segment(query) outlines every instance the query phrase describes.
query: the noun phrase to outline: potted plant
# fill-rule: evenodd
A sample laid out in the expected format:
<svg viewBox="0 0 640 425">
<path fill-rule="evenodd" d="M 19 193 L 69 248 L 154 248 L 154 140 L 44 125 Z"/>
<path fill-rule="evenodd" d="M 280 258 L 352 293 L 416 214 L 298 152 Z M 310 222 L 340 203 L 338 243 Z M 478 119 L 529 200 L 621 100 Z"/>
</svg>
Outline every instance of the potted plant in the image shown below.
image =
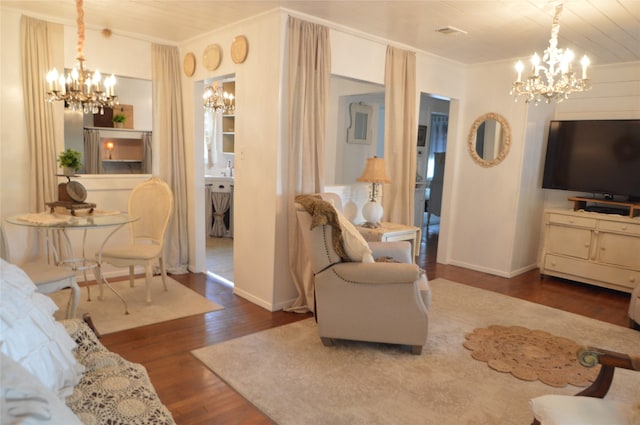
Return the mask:
<svg viewBox="0 0 640 425">
<path fill-rule="evenodd" d="M 117 114 L 113 116 L 112 120 L 115 128 L 123 128 L 124 124 L 126 120 L 126 116 L 123 114 Z"/>
<path fill-rule="evenodd" d="M 69 148 L 64 151 L 60 153 L 57 159 L 58 163 L 63 169 L 63 175 L 72 175 L 78 170 L 82 167 L 81 158 L 82 153 Z"/>
</svg>

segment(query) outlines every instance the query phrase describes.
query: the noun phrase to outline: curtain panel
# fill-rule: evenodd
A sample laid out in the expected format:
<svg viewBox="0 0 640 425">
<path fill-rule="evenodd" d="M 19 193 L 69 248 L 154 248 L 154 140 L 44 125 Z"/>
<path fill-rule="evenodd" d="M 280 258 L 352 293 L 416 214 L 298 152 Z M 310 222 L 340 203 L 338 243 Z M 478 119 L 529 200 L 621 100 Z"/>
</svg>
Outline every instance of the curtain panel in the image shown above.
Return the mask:
<svg viewBox="0 0 640 425">
<path fill-rule="evenodd" d="M 92 129 L 84 129 L 84 160 L 85 172 L 88 174 L 99 174 L 103 172 L 102 161 L 103 157 L 100 142 L 100 134 L 98 130 Z"/>
<path fill-rule="evenodd" d="M 186 160 L 184 130 L 184 120 L 182 104 L 181 69 L 181 63 L 177 47 L 152 44 L 152 83 L 153 121 L 154 134 L 159 148 L 159 177 L 167 182 L 173 193 L 174 199 L 174 211 L 167 238 L 166 266 L 169 272 L 175 274 L 187 273 L 188 255 L 187 208 Z"/>
<path fill-rule="evenodd" d="M 384 154 L 387 174 L 392 182 L 384 186 L 382 202 L 384 213 L 384 220 L 407 225 L 412 225 L 414 221 L 414 190 L 416 178 L 416 153 L 417 127 L 415 119 L 416 111 L 416 85 L 415 81 L 416 63 L 415 53 L 388 46 L 387 50 L 385 72 L 385 121 Z"/>
<path fill-rule="evenodd" d="M 22 76 L 25 112 L 31 172 L 30 189 L 30 210 L 37 212 L 44 211 L 46 202 L 57 201 L 57 157 L 53 113 L 53 106 L 47 101 L 45 76 L 52 67 L 52 55 L 50 43 L 50 32 L 62 32 L 62 25 L 54 24 L 24 16 L 22 15 L 20 25 L 20 38 L 22 54 Z"/>
<path fill-rule="evenodd" d="M 288 24 L 288 107 L 289 111 L 288 146 L 288 213 L 289 261 L 291 273 L 298 292 L 298 297 L 290 309 L 299 312 L 313 311 L 314 302 L 313 291 L 313 277 L 301 234 L 298 230 L 297 218 L 294 206 L 295 195 L 322 192 L 324 185 L 324 155 L 326 140 L 326 112 L 329 93 L 330 63 L 330 44 L 328 27 L 289 17 Z"/>
</svg>

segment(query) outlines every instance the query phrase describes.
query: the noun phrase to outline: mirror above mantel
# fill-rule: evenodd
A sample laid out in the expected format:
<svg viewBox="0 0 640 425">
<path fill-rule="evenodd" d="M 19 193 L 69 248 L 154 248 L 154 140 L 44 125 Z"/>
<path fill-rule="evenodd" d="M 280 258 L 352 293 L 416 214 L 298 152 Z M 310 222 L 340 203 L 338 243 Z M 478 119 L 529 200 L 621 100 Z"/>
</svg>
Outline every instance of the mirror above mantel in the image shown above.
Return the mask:
<svg viewBox="0 0 640 425">
<path fill-rule="evenodd" d="M 151 169 L 150 161 L 143 162 L 144 152 L 151 150 L 150 136 L 152 128 L 152 82 L 148 80 L 117 76 L 117 92 L 120 104 L 113 111 L 109 111 L 102 116 L 77 112 L 65 108 L 64 117 L 64 129 L 65 149 L 70 148 L 81 152 L 83 167 L 78 174 L 149 174 Z M 112 115 L 121 114 L 127 116 L 122 128 L 114 128 L 115 124 L 111 121 Z M 97 133 L 91 137 L 98 137 L 100 141 L 94 142 L 95 149 L 88 149 L 85 145 L 88 133 Z"/>
<path fill-rule="evenodd" d="M 468 144 L 469 152 L 473 160 L 478 164 L 484 167 L 491 167 L 496 165 L 503 161 L 509 151 L 511 142 L 510 128 L 506 119 L 502 116 L 496 113 L 491 112 L 482 115 L 476 119 L 471 127 L 468 138 Z"/>
</svg>

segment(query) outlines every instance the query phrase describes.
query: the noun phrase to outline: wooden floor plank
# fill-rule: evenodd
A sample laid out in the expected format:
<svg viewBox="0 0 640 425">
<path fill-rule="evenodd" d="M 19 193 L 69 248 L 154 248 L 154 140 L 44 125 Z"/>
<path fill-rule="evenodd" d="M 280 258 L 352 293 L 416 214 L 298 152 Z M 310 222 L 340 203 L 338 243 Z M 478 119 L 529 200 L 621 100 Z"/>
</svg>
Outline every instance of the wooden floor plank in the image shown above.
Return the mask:
<svg viewBox="0 0 640 425">
<path fill-rule="evenodd" d="M 102 341 L 108 348 L 130 360 L 145 365 L 160 397 L 170 410 L 179 425 L 240 425 L 249 424 L 253 425 L 272 424 L 269 419 L 190 354 L 191 350 L 307 318 L 309 314 L 288 313 L 281 311 L 271 313 L 233 294 L 230 287 L 205 274 L 171 275 L 177 281 L 225 307 L 223 310 L 119 332 L 103 336 Z M 630 296 L 624 293 L 549 277 L 541 280 L 537 269 L 509 279 L 457 267 L 436 263 L 437 231 L 424 232 L 421 255 L 416 262 L 427 271 L 429 279 L 444 278 L 472 286 L 485 289 L 623 326 L 628 326 L 627 312 Z"/>
</svg>

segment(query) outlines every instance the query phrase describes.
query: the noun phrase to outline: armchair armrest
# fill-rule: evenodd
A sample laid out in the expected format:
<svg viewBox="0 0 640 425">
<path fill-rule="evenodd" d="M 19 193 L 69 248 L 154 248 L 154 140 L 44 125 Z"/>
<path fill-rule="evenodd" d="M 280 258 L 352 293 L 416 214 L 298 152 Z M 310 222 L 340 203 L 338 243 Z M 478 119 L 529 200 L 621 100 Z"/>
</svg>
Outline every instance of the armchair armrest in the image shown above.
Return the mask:
<svg viewBox="0 0 640 425">
<path fill-rule="evenodd" d="M 360 263 L 348 262 L 334 265 L 332 269 L 339 278 L 350 283 L 375 284 L 413 284 L 420 276 L 421 271 L 417 265 L 404 263 Z"/>
<path fill-rule="evenodd" d="M 411 248 L 411 244 L 407 241 L 400 241 L 396 242 L 367 242 L 372 251 L 372 255 L 374 259 L 382 257 L 389 257 L 402 263 L 413 263 Z"/>
<path fill-rule="evenodd" d="M 629 355 L 617 352 L 594 347 L 583 347 L 577 352 L 578 359 L 581 364 L 586 367 L 593 367 L 599 364 L 601 365 L 601 369 L 595 381 L 588 388 L 575 395 L 602 398 L 606 395 L 611 385 L 616 367 L 633 370 L 640 371 L 640 355 Z"/>
</svg>

